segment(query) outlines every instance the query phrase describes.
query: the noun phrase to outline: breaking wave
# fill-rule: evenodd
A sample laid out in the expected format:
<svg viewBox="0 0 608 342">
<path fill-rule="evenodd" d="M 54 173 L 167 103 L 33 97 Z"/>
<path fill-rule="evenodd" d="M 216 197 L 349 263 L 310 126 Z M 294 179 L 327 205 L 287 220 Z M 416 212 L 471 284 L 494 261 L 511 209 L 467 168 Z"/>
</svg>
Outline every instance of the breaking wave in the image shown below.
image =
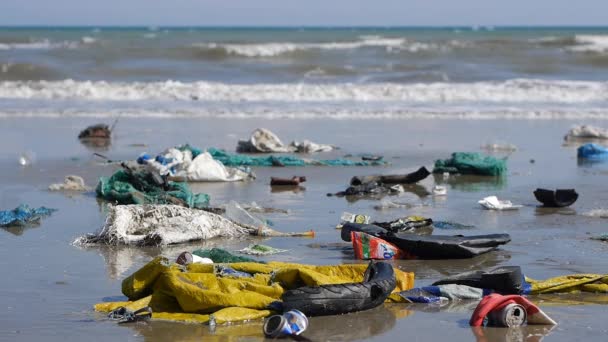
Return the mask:
<svg viewBox="0 0 608 342">
<path fill-rule="evenodd" d="M 0 82 L 0 99 L 92 100 L 127 101 L 156 100 L 246 102 L 272 101 L 277 102 L 316 102 L 339 101 L 371 102 L 386 101 L 412 105 L 429 103 L 438 104 L 476 103 L 569 104 L 600 104 L 605 105 L 608 100 L 608 82 L 578 81 L 558 81 L 531 79 L 516 79 L 499 82 L 451 83 L 447 82 L 399 84 L 393 83 L 332 83 L 328 84 L 302 83 L 258 84 L 236 84 L 205 82 L 180 82 L 176 81 L 154 82 L 120 82 L 64 80 L 60 81 L 8 81 Z"/>
<path fill-rule="evenodd" d="M 466 46 L 465 42 L 454 41 L 450 41 L 443 43 L 420 42 L 406 39 L 407 38 L 390 38 L 379 36 L 360 36 L 358 41 L 311 43 L 279 42 L 236 44 L 226 43 L 196 43 L 191 46 L 196 48 L 216 53 L 221 52 L 230 55 L 245 57 L 272 57 L 299 52 L 314 50 L 347 50 L 370 47 L 382 48 L 389 52 L 394 52 L 405 51 L 414 53 L 424 51 L 446 51 L 452 48 Z"/>
<path fill-rule="evenodd" d="M 43 40 L 34 41 L 28 42 L 10 42 L 0 43 L 0 50 L 28 49 L 49 49 L 66 48 L 70 49 L 77 48 L 81 42 L 69 41 L 57 42 L 53 42 L 47 39 Z"/>
<path fill-rule="evenodd" d="M 608 52 L 608 35 L 575 35 L 576 36 L 553 37 L 555 36 L 547 37 L 543 37 L 529 40 L 533 43 L 537 43 L 542 45 L 562 47 L 568 51 L 579 52 L 602 53 Z"/>
</svg>

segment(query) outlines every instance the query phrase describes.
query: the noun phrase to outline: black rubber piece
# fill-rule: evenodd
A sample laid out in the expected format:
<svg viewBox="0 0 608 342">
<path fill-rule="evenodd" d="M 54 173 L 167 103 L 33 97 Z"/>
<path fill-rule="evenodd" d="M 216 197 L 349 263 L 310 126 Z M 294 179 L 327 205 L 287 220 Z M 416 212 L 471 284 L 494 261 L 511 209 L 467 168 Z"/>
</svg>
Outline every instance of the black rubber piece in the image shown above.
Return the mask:
<svg viewBox="0 0 608 342">
<path fill-rule="evenodd" d="M 536 199 L 540 202 L 546 207 L 566 207 L 572 205 L 578 198 L 578 193 L 573 189 L 558 189 L 554 191 L 552 190 L 538 188 L 534 193 Z"/>
<path fill-rule="evenodd" d="M 350 236 L 350 231 L 360 231 L 382 239 L 395 245 L 408 254 L 421 259 L 456 259 L 469 258 L 492 251 L 498 247 L 511 241 L 509 234 L 497 234 L 466 236 L 430 235 L 425 236 L 409 233 L 392 233 L 381 227 L 369 224 L 367 225 L 352 223 L 347 223 L 342 227 L 341 238 L 345 241 L 351 241 Z"/>
<path fill-rule="evenodd" d="M 351 179 L 350 185 L 354 186 L 359 185 L 376 182 L 382 184 L 410 184 L 415 183 L 424 179 L 430 175 L 430 173 L 426 167 L 422 166 L 416 171 L 408 174 L 402 175 L 386 175 L 364 176 L 356 176 Z"/>
<path fill-rule="evenodd" d="M 495 249 L 499 246 L 510 242 L 512 238 L 507 234 L 497 234 L 466 236 L 456 236 L 434 235 L 426 236 L 404 233 L 399 233 L 393 234 L 389 233 L 381 238 L 395 245 L 409 254 L 421 259 L 458 259 L 469 258 L 489 252 Z"/>
<path fill-rule="evenodd" d="M 502 294 L 518 294 L 522 293 L 523 287 L 523 275 L 519 266 L 502 266 L 489 271 L 475 271 L 463 273 L 437 281 L 431 285 L 437 285 L 454 284 L 465 285 L 478 288 L 486 289 L 490 289 Z"/>
<path fill-rule="evenodd" d="M 396 287 L 396 282 L 393 268 L 391 264 L 384 262 L 371 262 L 368 267 L 365 273 L 363 282 L 331 285 L 323 285 L 316 287 L 302 287 L 284 292 L 282 296 L 283 306 L 284 311 L 295 309 L 299 310 L 309 316 L 314 316 L 335 315 L 371 309 L 381 305 Z"/>
</svg>

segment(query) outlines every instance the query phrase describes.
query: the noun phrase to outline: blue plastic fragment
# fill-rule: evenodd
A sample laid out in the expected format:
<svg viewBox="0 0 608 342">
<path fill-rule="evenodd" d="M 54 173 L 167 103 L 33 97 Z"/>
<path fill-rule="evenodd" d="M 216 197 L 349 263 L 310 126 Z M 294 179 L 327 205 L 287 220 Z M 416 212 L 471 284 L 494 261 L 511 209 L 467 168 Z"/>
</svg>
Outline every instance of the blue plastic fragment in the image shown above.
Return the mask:
<svg viewBox="0 0 608 342">
<path fill-rule="evenodd" d="M 37 222 L 43 217 L 49 216 L 52 213 L 58 209 L 53 209 L 44 207 L 36 208 L 30 208 L 27 204 L 23 204 L 13 210 L 0 211 L 0 226 L 6 226 L 25 225 L 29 223 Z"/>
</svg>

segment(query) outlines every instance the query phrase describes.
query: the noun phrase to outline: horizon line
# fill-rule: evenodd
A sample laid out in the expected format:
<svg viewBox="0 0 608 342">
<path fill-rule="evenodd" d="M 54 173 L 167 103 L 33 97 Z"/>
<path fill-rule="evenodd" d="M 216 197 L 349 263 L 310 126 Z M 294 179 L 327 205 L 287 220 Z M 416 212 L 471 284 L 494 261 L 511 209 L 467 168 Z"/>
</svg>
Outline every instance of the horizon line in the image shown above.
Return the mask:
<svg viewBox="0 0 608 342">
<path fill-rule="evenodd" d="M 183 29 L 191 29 L 195 28 L 206 29 L 360 29 L 397 29 L 401 28 L 406 29 L 418 28 L 429 29 L 464 28 L 468 29 L 473 28 L 511 29 L 524 28 L 608 28 L 608 25 L 576 25 L 566 24 L 562 25 L 554 24 L 528 25 L 493 25 L 489 24 L 477 25 L 473 24 L 469 25 L 370 25 L 153 25 L 88 25 L 36 25 L 19 24 L 17 25 L 0 25 L 0 29 L 7 28 L 110 28 L 149 29 L 160 29 L 164 28 Z"/>
</svg>

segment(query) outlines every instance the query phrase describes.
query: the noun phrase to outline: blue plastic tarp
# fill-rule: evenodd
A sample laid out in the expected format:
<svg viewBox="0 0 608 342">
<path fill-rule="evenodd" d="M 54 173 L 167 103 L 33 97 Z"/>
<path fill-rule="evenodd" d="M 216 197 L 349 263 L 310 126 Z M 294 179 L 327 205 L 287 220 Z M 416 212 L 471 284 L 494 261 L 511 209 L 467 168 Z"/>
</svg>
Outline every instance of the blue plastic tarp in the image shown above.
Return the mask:
<svg viewBox="0 0 608 342">
<path fill-rule="evenodd" d="M 43 217 L 49 216 L 52 213 L 57 210 L 44 207 L 36 208 L 31 208 L 27 205 L 23 204 L 13 210 L 0 211 L 0 226 L 8 226 L 25 225 L 29 223 L 34 223 L 39 221 Z"/>
<path fill-rule="evenodd" d="M 597 144 L 592 143 L 588 143 L 578 148 L 577 153 L 578 158 L 589 160 L 596 161 L 608 160 L 608 148 L 602 146 Z"/>
</svg>

